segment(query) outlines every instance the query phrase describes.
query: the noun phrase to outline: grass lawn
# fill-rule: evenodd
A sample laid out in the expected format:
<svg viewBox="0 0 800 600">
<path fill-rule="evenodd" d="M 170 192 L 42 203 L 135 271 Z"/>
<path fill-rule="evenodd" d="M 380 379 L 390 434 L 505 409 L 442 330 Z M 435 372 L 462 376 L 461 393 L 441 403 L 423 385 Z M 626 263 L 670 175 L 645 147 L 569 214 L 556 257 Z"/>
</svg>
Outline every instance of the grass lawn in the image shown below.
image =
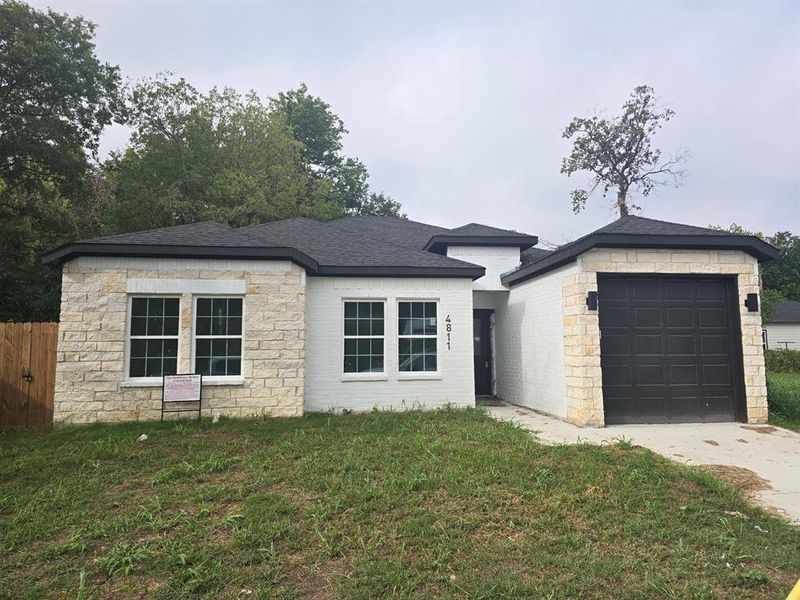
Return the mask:
<svg viewBox="0 0 800 600">
<path fill-rule="evenodd" d="M 796 373 L 768 372 L 767 376 L 770 422 L 776 425 L 800 432 L 800 374 Z"/>
<path fill-rule="evenodd" d="M 746 504 L 742 497 L 706 473 L 680 467 L 644 450 L 626 445 L 545 447 L 511 424 L 494 422 L 478 410 L 384 413 L 342 416 L 313 415 L 302 419 L 112 425 L 0 435 L 0 597 L 9 598 L 351 598 L 401 597 L 504 598 L 783 598 L 800 575 L 800 531 Z M 145 432 L 149 440 L 135 442 Z"/>
</svg>

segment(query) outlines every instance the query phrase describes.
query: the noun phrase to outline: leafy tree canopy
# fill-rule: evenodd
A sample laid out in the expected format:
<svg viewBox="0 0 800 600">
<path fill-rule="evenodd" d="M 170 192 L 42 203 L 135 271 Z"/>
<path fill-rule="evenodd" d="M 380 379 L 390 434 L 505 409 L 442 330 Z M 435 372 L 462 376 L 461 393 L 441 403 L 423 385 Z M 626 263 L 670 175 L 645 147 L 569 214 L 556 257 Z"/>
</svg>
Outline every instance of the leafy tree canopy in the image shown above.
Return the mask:
<svg viewBox="0 0 800 600">
<path fill-rule="evenodd" d="M 571 176 L 575 173 L 585 171 L 591 174 L 590 186 L 571 191 L 573 212 L 577 213 L 581 211 L 590 197 L 599 190 L 604 197 L 612 190 L 616 192 L 616 206 L 620 216 L 627 216 L 631 209 L 641 208 L 631 203 L 629 193 L 635 192 L 647 197 L 655 186 L 673 182 L 677 187 L 683 175 L 680 165 L 689 156 L 685 150 L 664 161 L 661 151 L 652 147 L 652 139 L 656 132 L 675 115 L 674 110 L 660 105 L 651 86 L 637 86 L 623 107 L 621 115 L 606 119 L 598 115 L 586 118 L 574 118 L 563 132 L 563 138 L 574 139 L 571 154 L 562 160 L 561 173 Z"/>
<path fill-rule="evenodd" d="M 134 129 L 129 148 L 106 162 L 105 168 L 115 187 L 116 203 L 108 218 L 109 231 L 126 231 L 212 219 L 238 226 L 297 216 L 328 219 L 350 214 L 399 214 L 399 204 L 369 190 L 367 169 L 362 162 L 342 155 L 343 123 L 321 99 L 309 95 L 305 86 L 279 95 L 265 103 L 253 92 L 243 95 L 228 87 L 203 94 L 184 80 L 161 76 L 139 82 L 130 93 L 129 122 Z"/>
</svg>

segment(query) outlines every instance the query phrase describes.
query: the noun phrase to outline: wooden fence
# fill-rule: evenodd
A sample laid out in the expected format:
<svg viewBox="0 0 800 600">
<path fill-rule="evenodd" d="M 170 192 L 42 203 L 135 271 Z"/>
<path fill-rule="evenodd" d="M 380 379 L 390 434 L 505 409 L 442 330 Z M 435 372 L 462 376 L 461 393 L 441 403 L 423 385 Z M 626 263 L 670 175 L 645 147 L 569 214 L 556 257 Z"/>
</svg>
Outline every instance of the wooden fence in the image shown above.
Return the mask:
<svg viewBox="0 0 800 600">
<path fill-rule="evenodd" d="M 57 341 L 58 335 L 58 323 L 0 323 L 0 429 L 12 429 L 38 427 L 52 424 Z"/>
</svg>

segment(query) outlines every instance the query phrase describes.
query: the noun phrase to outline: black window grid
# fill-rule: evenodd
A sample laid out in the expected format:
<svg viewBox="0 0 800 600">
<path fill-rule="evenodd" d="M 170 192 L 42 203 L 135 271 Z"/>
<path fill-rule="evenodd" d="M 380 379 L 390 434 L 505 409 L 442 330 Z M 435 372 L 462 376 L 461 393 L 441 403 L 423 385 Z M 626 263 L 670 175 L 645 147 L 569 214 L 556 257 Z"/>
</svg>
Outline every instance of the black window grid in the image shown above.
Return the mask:
<svg viewBox="0 0 800 600">
<path fill-rule="evenodd" d="M 383 301 L 354 301 L 344 301 L 344 338 L 343 369 L 344 373 L 381 373 L 385 372 L 384 358 L 385 354 L 385 307 Z"/>
<path fill-rule="evenodd" d="M 242 376 L 243 325 L 243 299 L 239 297 L 198 297 L 195 302 L 194 357 L 195 372 L 207 376 Z"/>
</svg>

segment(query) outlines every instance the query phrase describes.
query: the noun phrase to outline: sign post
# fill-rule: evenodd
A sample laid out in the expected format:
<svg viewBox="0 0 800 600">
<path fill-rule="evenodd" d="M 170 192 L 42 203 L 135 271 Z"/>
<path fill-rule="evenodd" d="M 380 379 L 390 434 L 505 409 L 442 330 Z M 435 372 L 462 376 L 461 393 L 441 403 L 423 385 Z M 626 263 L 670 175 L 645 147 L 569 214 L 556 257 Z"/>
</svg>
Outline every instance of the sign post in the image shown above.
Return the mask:
<svg viewBox="0 0 800 600">
<path fill-rule="evenodd" d="M 201 417 L 202 401 L 201 402 L 202 379 L 202 374 L 177 374 L 163 376 L 162 387 L 162 396 L 161 421 L 164 421 L 164 413 L 191 412 L 197 411 L 197 417 L 199 421 Z M 167 403 L 171 405 L 177 403 L 197 403 L 197 408 L 166 408 Z"/>
</svg>

